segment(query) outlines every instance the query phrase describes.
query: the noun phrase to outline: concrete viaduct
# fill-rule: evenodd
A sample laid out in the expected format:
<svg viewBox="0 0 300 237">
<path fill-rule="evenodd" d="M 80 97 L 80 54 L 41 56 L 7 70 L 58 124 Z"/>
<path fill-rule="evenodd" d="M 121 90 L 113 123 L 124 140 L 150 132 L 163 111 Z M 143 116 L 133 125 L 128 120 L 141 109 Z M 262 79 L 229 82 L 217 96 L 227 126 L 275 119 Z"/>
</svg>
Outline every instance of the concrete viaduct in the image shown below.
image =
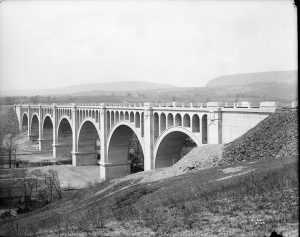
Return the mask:
<svg viewBox="0 0 300 237">
<path fill-rule="evenodd" d="M 193 141 L 194 146 L 200 146 L 204 144 L 219 144 L 229 142 L 243 134 L 276 110 L 276 102 L 261 102 L 259 106 L 253 107 L 247 102 L 235 103 L 231 105 L 214 102 L 209 102 L 205 105 L 199 104 L 177 104 L 173 102 L 168 104 L 154 104 L 150 103 L 138 104 L 95 104 L 91 105 L 71 104 L 61 104 L 15 105 L 15 110 L 19 121 L 20 131 L 27 131 L 28 138 L 38 140 L 39 144 L 39 150 L 53 152 L 53 157 L 71 157 L 73 166 L 90 165 L 100 165 L 100 177 L 105 180 L 123 176 L 131 173 L 131 162 L 129 158 L 129 144 L 133 135 L 137 139 L 142 152 L 144 170 L 170 166 L 180 158 L 179 156 L 185 145 L 187 140 Z"/>
</svg>

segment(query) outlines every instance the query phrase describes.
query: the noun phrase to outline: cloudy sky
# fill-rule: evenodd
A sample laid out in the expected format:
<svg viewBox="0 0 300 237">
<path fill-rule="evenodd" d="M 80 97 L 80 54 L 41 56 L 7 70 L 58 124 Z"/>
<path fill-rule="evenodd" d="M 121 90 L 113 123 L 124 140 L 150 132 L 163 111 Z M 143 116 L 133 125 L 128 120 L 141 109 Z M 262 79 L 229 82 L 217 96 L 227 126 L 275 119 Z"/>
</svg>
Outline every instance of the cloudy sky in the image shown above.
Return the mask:
<svg viewBox="0 0 300 237">
<path fill-rule="evenodd" d="M 76 84 L 133 80 L 165 83 L 181 86 L 204 86 L 208 80 L 226 74 L 297 69 L 297 34 L 296 9 L 291 1 L 170 1 L 164 0 L 138 1 L 13 1 L 6 0 L 0 3 L 0 85 L 2 90 L 11 89 L 52 88 Z"/>
</svg>

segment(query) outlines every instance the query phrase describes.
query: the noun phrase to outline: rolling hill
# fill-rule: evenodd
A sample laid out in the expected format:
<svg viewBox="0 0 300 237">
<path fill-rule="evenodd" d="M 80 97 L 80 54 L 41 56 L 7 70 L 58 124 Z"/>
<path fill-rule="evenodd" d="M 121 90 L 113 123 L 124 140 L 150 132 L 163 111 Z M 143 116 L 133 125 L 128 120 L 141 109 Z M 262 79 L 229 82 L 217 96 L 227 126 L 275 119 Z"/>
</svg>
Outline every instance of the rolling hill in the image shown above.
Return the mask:
<svg viewBox="0 0 300 237">
<path fill-rule="evenodd" d="M 297 81 L 297 71 L 295 70 L 291 70 L 289 71 L 273 71 L 265 72 L 249 73 L 237 74 L 227 75 L 221 76 L 209 81 L 206 86 L 207 87 L 216 87 L 227 86 L 225 87 L 232 86 L 248 86 L 252 84 L 263 84 L 270 83 L 287 84 L 296 85 Z"/>
</svg>

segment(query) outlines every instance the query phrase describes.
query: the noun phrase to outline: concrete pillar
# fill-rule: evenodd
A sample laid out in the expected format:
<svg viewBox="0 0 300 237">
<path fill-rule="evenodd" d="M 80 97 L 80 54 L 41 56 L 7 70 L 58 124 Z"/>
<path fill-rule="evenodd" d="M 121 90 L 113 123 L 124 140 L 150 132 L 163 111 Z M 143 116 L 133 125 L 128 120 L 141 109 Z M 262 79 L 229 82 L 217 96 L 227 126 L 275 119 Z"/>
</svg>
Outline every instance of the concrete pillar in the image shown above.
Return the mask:
<svg viewBox="0 0 300 237">
<path fill-rule="evenodd" d="M 56 158 L 57 150 L 57 146 L 56 148 L 58 138 L 57 135 L 57 116 L 56 105 L 54 102 L 53 107 L 53 120 L 54 118 L 53 125 L 53 145 L 52 143 L 53 149 L 53 158 Z"/>
<path fill-rule="evenodd" d="M 208 122 L 208 128 L 207 133 L 208 139 L 207 137 L 208 142 L 206 143 L 211 144 L 222 144 L 222 112 L 220 107 L 208 107 L 209 112 L 208 119 L 207 124 Z"/>
<path fill-rule="evenodd" d="M 106 109 L 105 104 L 101 104 L 100 107 L 100 151 L 100 163 L 99 161 L 100 167 L 100 178 L 106 180 L 108 177 L 108 169 L 107 165 L 108 161 L 107 146 L 107 135 L 108 131 L 107 124 L 107 113 Z"/>
<path fill-rule="evenodd" d="M 77 115 L 77 110 L 76 105 L 74 102 L 72 105 L 72 124 L 72 165 L 75 166 L 77 165 L 77 157 L 78 147 L 77 136 L 79 123 L 79 119 Z"/>
<path fill-rule="evenodd" d="M 154 168 L 154 159 L 153 155 L 154 145 L 154 123 L 153 112 L 153 108 L 151 103 L 144 103 L 145 110 L 144 113 L 144 150 L 145 148 L 144 155 L 144 170 L 150 170 Z"/>
<path fill-rule="evenodd" d="M 31 133 L 31 115 L 30 106 L 29 104 L 27 110 L 28 108 L 28 128 L 27 135 L 28 139 L 30 139 Z"/>
<path fill-rule="evenodd" d="M 39 151 L 43 150 L 42 149 L 42 141 L 41 143 L 42 138 L 43 134 L 42 136 L 43 132 L 42 130 L 43 128 L 43 124 L 42 117 L 43 119 L 42 112 L 42 108 L 40 103 L 39 106 L 39 135 L 38 139 L 39 145 Z"/>
</svg>

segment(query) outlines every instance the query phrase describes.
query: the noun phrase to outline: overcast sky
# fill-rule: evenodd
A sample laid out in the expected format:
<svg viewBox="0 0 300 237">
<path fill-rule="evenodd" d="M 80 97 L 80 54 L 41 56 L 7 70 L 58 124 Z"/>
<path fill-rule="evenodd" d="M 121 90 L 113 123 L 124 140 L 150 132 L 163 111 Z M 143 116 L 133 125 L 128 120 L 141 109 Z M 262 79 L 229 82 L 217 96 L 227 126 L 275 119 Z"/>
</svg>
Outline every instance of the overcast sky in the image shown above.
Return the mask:
<svg viewBox="0 0 300 237">
<path fill-rule="evenodd" d="M 297 34 L 296 9 L 291 1 L 158 1 L 51 1 L 5 1 L 0 4 L 0 89 L 52 88 L 76 84 L 134 80 L 164 83 L 180 86 L 204 86 L 208 80 L 227 74 L 280 70 L 290 70 L 297 69 Z"/>
</svg>

